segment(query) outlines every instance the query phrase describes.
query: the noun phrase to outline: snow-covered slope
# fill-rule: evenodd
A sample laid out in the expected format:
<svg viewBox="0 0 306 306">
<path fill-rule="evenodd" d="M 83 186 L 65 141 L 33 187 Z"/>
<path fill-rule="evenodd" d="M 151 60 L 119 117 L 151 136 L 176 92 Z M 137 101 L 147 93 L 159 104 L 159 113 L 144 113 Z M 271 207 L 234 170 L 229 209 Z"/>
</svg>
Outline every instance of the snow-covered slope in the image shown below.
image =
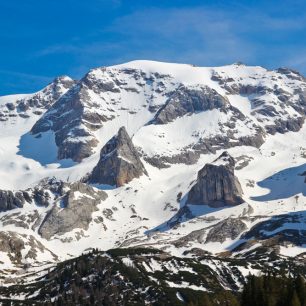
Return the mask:
<svg viewBox="0 0 306 306">
<path fill-rule="evenodd" d="M 225 256 L 255 256 L 258 249 L 263 247 L 268 254 L 272 249 L 279 254 L 295 256 L 305 252 L 306 243 L 305 232 L 306 184 L 302 175 L 306 170 L 306 148 L 303 144 L 306 136 L 304 121 L 306 110 L 306 79 L 298 73 L 287 69 L 269 71 L 261 67 L 250 67 L 239 64 L 213 68 L 197 67 L 190 65 L 162 63 L 149 61 L 136 61 L 121 65 L 94 69 L 77 82 L 65 77 L 58 79 L 36 94 L 1 97 L 0 144 L 0 189 L 20 191 L 9 196 L 3 191 L 0 216 L 2 235 L 15 235 L 14 240 L 24 239 L 28 243 L 33 237 L 36 263 L 44 263 L 76 256 L 88 248 L 95 247 L 103 250 L 121 246 L 151 246 L 164 249 L 178 256 L 203 252 Z M 186 204 L 188 193 L 194 184 L 200 169 L 216 160 L 226 149 L 235 160 L 235 173 L 241 185 L 244 203 L 235 206 L 214 208 L 204 205 Z M 84 182 L 99 160 L 101 148 L 115 135 L 123 125 L 130 136 L 147 173 L 120 187 L 101 185 L 88 186 Z M 32 264 L 34 259 L 22 254 L 17 265 L 9 261 L 19 269 L 21 264 Z M 8 201 L 18 204 L 16 208 L 8 210 Z M 4 269 L 10 257 L 0 265 Z"/>
</svg>

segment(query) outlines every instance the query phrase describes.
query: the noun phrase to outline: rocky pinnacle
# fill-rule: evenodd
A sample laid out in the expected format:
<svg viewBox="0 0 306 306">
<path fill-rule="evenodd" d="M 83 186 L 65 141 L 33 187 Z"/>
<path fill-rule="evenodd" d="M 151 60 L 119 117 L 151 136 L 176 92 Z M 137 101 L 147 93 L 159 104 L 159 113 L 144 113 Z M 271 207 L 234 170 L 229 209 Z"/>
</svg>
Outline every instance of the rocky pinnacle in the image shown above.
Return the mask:
<svg viewBox="0 0 306 306">
<path fill-rule="evenodd" d="M 102 149 L 100 155 L 100 160 L 93 170 L 88 181 L 91 183 L 106 184 L 110 185 L 121 186 L 142 175 L 147 173 L 133 144 L 131 139 L 126 131 L 125 127 L 121 127 L 116 135 L 109 140 Z"/>
<path fill-rule="evenodd" d="M 199 204 L 208 205 L 212 207 L 228 206 L 237 205 L 243 203 L 241 186 L 237 178 L 234 174 L 234 169 L 235 161 L 225 150 L 212 164 L 206 164 L 198 173 L 197 181 L 190 191 L 188 195 L 187 203 L 192 204 Z"/>
</svg>

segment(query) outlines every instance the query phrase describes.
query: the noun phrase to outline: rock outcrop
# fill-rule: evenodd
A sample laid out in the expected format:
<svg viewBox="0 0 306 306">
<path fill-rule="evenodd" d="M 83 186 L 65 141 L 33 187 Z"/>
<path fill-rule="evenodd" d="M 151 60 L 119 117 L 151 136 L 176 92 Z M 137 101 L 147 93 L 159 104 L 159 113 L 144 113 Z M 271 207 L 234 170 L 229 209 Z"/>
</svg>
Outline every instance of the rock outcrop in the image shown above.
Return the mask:
<svg viewBox="0 0 306 306">
<path fill-rule="evenodd" d="M 222 243 L 228 239 L 234 240 L 240 236 L 247 228 L 246 224 L 239 218 L 232 218 L 230 217 L 206 228 L 201 229 L 190 232 L 189 234 L 180 238 L 173 243 L 177 247 L 187 247 L 190 243 L 196 242 L 202 244 L 213 242 L 218 242 Z"/>
<path fill-rule="evenodd" d="M 133 144 L 131 139 L 126 131 L 125 127 L 121 127 L 116 135 L 109 140 L 102 149 L 100 155 L 100 160 L 93 170 L 89 177 L 88 182 L 92 183 L 112 185 L 113 186 L 121 186 L 142 175 L 147 173 Z"/>
<path fill-rule="evenodd" d="M 243 231 L 245 231 L 247 228 L 246 224 L 238 218 L 237 219 L 233 218 L 228 218 L 226 219 L 221 221 L 212 227 L 210 231 L 208 233 L 206 239 L 206 243 L 213 242 L 218 242 L 223 243 L 226 239 L 230 239 L 233 240 L 239 237 Z"/>
<path fill-rule="evenodd" d="M 77 228 L 87 230 L 90 222 L 92 221 L 92 213 L 97 210 L 97 206 L 99 203 L 107 198 L 107 194 L 103 191 L 97 190 L 85 184 L 78 182 L 71 184 L 64 184 L 63 190 L 68 189 L 64 195 L 58 199 L 55 205 L 47 214 L 38 231 L 43 238 L 50 239 L 55 235 L 60 236 Z"/>
<path fill-rule="evenodd" d="M 4 190 L 0 190 L 0 212 L 2 212 L 14 209 L 23 207 L 23 206 L 25 202 L 24 194 L 21 192 L 17 192 L 13 193 L 12 191 Z"/>
<path fill-rule="evenodd" d="M 60 194 L 63 187 L 63 182 L 58 181 L 51 179 L 43 180 L 33 187 L 25 190 L 14 191 L 6 190 L 0 190 L 0 212 L 8 211 L 14 209 L 23 207 L 25 203 L 34 204 L 38 206 L 46 207 L 50 204 L 51 200 L 51 194 L 53 194 L 56 198 L 58 194 Z"/>
<path fill-rule="evenodd" d="M 51 262 L 58 259 L 56 255 L 48 249 L 39 241 L 35 237 L 31 235 L 17 233 L 12 231 L 0 231 L 0 252 L 6 253 L 11 263 L 16 264 L 21 264 L 26 265 L 32 261 L 38 260 L 39 255 L 43 254 L 45 259 Z M 0 261 L 0 265 L 4 263 Z"/>
<path fill-rule="evenodd" d="M 208 205 L 212 207 L 229 206 L 240 204 L 244 202 L 242 198 L 242 188 L 237 178 L 234 174 L 235 161 L 225 150 L 212 164 L 206 164 L 198 173 L 196 184 L 193 186 L 188 195 L 187 203 L 192 204 L 199 204 Z"/>
<path fill-rule="evenodd" d="M 229 104 L 228 100 L 219 94 L 213 89 L 207 86 L 202 87 L 200 90 L 186 87 L 182 85 L 177 89 L 175 90 L 166 103 L 157 113 L 154 120 L 154 123 L 159 124 L 165 124 L 170 122 L 189 113 L 193 113 L 215 109 L 224 109 L 227 104 Z"/>
</svg>

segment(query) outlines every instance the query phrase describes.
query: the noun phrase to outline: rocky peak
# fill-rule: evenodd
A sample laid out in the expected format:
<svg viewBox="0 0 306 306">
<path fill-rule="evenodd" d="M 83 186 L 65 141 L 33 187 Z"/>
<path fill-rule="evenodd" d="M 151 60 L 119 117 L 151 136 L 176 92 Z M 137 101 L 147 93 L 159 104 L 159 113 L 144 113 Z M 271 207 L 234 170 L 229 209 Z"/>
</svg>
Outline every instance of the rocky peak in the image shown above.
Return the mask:
<svg viewBox="0 0 306 306">
<path fill-rule="evenodd" d="M 74 80 L 67 76 L 62 76 L 54 79 L 53 81 L 40 91 L 27 98 L 23 99 L 17 101 L 17 109 L 20 111 L 26 111 L 29 109 L 34 107 L 39 108 L 46 108 L 52 105 L 69 89 L 75 84 Z"/>
<path fill-rule="evenodd" d="M 116 135 L 109 140 L 101 150 L 99 162 L 93 170 L 89 178 L 90 183 L 106 184 L 111 185 L 121 186 L 142 175 L 147 173 L 133 144 L 131 139 L 126 130 L 125 127 L 121 127 Z"/>
<path fill-rule="evenodd" d="M 56 78 L 55 78 L 52 83 L 51 83 L 42 91 L 48 91 L 53 94 L 54 99 L 55 101 L 60 98 L 61 94 L 62 95 L 69 89 L 74 85 L 76 84 L 76 81 L 67 76 L 60 76 Z"/>
<path fill-rule="evenodd" d="M 219 157 L 211 163 L 217 166 L 223 165 L 221 166 L 227 167 L 231 169 L 233 169 L 235 165 L 235 161 L 233 157 L 226 151 L 224 151 Z"/>
<path fill-rule="evenodd" d="M 8 102 L 0 106 L 0 121 L 7 121 L 11 118 L 15 117 L 28 118 L 32 115 L 42 115 L 45 110 L 50 107 L 64 94 L 75 84 L 75 81 L 67 76 L 63 76 L 55 79 L 45 87 L 41 90 L 35 93 L 26 95 L 21 98 L 14 99 L 14 95 L 13 94 L 12 99 L 7 101 Z"/>
<path fill-rule="evenodd" d="M 196 184 L 193 186 L 188 195 L 187 203 L 192 204 L 200 204 L 212 206 L 212 207 L 229 206 L 240 204 L 244 202 L 242 198 L 242 188 L 237 178 L 234 174 L 234 168 L 235 164 L 234 159 L 230 156 L 228 152 L 223 152 L 213 163 L 205 165 L 198 173 Z"/>
<path fill-rule="evenodd" d="M 59 76 L 54 79 L 52 83 L 58 84 L 62 84 L 63 86 L 67 85 L 69 85 L 65 87 L 67 88 L 71 87 L 71 85 L 73 85 L 76 81 L 73 80 L 73 79 L 66 75 L 62 75 L 60 76 Z"/>
</svg>

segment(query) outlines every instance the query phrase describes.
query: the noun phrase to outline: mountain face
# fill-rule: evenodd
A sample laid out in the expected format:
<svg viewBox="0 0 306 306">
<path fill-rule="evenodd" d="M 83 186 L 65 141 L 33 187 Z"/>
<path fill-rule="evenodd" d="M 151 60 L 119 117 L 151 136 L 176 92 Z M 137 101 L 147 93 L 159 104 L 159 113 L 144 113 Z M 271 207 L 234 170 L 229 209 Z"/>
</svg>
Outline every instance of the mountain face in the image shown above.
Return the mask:
<svg viewBox="0 0 306 306">
<path fill-rule="evenodd" d="M 153 121 L 157 124 L 166 124 L 175 120 L 176 119 L 185 115 L 209 110 L 218 109 L 226 113 L 226 107 L 229 106 L 230 107 L 228 100 L 218 93 L 213 89 L 206 86 L 201 88 L 189 88 L 182 85 L 176 90 L 172 93 L 167 101 L 164 106 L 159 109 Z"/>
<path fill-rule="evenodd" d="M 248 275 L 271 269 L 275 271 L 294 262 L 297 272 L 305 263 L 306 186 L 305 182 L 306 162 L 305 128 L 306 102 L 306 79 L 298 72 L 285 68 L 274 70 L 237 64 L 220 67 L 205 67 L 144 61 L 136 61 L 116 66 L 96 68 L 77 81 L 61 76 L 37 93 L 0 97 L 0 277 L 7 286 L 24 282 L 26 287 L 0 287 L 0 298 L 10 299 L 17 296 L 16 290 L 22 290 L 29 301 L 36 296 L 38 303 L 44 301 L 51 286 L 54 293 L 53 302 L 70 289 L 54 287 L 52 269 L 65 278 L 60 262 L 72 259 L 93 248 L 102 251 L 83 260 L 93 263 L 93 269 L 102 262 L 111 268 L 89 274 L 83 262 L 80 268 L 81 276 L 76 281 L 98 277 L 99 282 L 120 282 L 121 276 L 111 274 L 119 267 L 132 287 L 121 284 L 129 299 L 133 297 L 132 289 L 155 288 L 144 296 L 150 302 L 165 298 L 159 294 L 172 288 L 177 303 L 181 303 L 179 288 L 213 293 L 213 286 L 218 280 L 218 287 L 238 293 Z M 124 249 L 128 253 L 111 260 L 104 251 L 116 248 Z M 112 291 L 117 302 L 123 299 L 112 287 L 103 297 L 107 300 Z M 138 274 L 141 284 L 125 272 L 129 267 Z M 197 284 L 193 282 L 194 275 L 202 281 Z M 50 277 L 47 283 L 41 282 L 41 277 Z M 27 287 L 31 281 L 35 281 L 35 287 Z"/>
<path fill-rule="evenodd" d="M 58 147 L 58 159 L 71 159 L 79 161 L 93 154 L 93 148 L 97 146 L 98 142 L 95 132 L 100 129 L 109 121 L 120 120 L 120 118 L 137 117 L 132 115 L 142 116 L 144 120 L 142 123 L 138 123 L 137 128 L 144 124 L 148 115 L 157 107 L 156 103 L 152 103 L 152 95 L 154 91 L 160 100 L 166 94 L 159 87 L 163 88 L 162 84 L 152 86 L 151 82 L 159 83 L 159 79 L 167 79 L 167 76 L 157 74 L 147 77 L 145 73 L 135 69 L 113 69 L 99 68 L 91 71 L 56 102 L 32 128 L 31 133 L 37 134 L 52 130 L 55 135 L 55 140 Z M 128 100 L 135 98 L 135 103 L 130 104 Z M 147 87 L 150 87 L 151 93 L 147 93 Z"/>
<path fill-rule="evenodd" d="M 104 147 L 101 149 L 99 162 L 95 167 L 89 177 L 88 182 L 91 183 L 105 184 L 109 185 L 122 186 L 135 178 L 138 178 L 142 175 L 147 173 L 133 144 L 131 139 L 127 133 L 125 127 L 121 127 L 116 135 L 106 143 Z"/>
</svg>

